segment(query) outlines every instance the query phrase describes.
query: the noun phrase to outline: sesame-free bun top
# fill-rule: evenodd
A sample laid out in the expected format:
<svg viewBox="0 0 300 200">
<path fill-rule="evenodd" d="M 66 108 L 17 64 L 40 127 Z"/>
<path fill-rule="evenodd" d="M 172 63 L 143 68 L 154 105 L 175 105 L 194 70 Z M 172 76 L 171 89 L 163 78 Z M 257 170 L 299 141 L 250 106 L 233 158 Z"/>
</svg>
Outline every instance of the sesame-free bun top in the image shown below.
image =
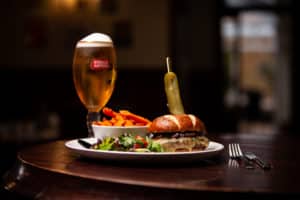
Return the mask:
<svg viewBox="0 0 300 200">
<path fill-rule="evenodd" d="M 84 47 L 100 47 L 113 46 L 113 44 L 112 40 L 108 35 L 100 33 L 93 33 L 83 38 L 78 42 L 76 46 L 77 48 Z"/>
<path fill-rule="evenodd" d="M 148 131 L 153 134 L 158 133 L 182 132 L 201 132 L 206 133 L 205 125 L 204 124 L 199 118 L 194 115 L 190 114 L 179 114 L 173 115 L 169 114 L 171 115 L 165 115 L 155 118 L 149 127 Z"/>
</svg>

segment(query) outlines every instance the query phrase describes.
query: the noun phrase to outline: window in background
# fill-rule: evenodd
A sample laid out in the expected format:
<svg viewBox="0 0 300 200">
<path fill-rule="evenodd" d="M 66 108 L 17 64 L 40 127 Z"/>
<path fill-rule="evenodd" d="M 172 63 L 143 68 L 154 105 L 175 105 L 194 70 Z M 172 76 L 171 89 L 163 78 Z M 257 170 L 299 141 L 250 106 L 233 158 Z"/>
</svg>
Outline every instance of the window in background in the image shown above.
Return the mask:
<svg viewBox="0 0 300 200">
<path fill-rule="evenodd" d="M 278 121 L 288 119 L 288 104 L 285 99 L 288 99 L 288 84 L 286 84 L 289 78 L 288 73 L 282 76 L 282 69 L 288 69 L 281 66 L 282 62 L 282 52 L 279 31 L 279 25 L 281 20 L 278 15 L 270 11 L 242 10 L 234 15 L 224 16 L 221 20 L 223 50 L 227 75 L 226 79 L 228 82 L 224 97 L 225 105 L 228 110 L 235 110 L 235 115 L 238 125 L 237 131 L 242 132 L 276 133 L 278 125 L 282 122 Z M 282 98 L 286 102 L 281 109 L 277 109 L 282 103 Z M 287 114 L 282 120 L 282 109 Z M 262 1 L 268 5 L 274 1 Z M 243 6 L 243 4 L 235 5 L 236 6 Z M 236 1 L 227 1 L 231 3 Z M 247 3 L 249 1 L 241 1 Z M 284 92 L 286 96 L 282 96 Z"/>
</svg>

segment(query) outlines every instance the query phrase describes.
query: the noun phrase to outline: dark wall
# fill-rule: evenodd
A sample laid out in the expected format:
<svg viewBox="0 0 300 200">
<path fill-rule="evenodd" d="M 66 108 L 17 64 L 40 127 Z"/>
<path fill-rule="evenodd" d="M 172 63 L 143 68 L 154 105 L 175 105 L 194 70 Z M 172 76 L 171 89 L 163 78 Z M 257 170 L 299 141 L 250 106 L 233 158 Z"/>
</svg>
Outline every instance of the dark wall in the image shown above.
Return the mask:
<svg viewBox="0 0 300 200">
<path fill-rule="evenodd" d="M 76 111 L 80 113 L 79 100 L 77 99 L 72 80 L 72 73 L 71 69 L 61 70 L 45 69 L 41 70 L 35 69 L 26 69 L 2 68 L 0 71 L 1 76 L 0 83 L 0 89 L 2 92 L 2 97 L 0 101 L 2 115 L 0 117 L 1 121 L 5 122 L 30 119 L 38 119 L 42 113 L 46 114 L 50 112 L 56 112 L 60 115 L 65 117 L 64 121 L 68 121 L 68 115 L 72 116 Z M 74 116 L 74 122 L 76 125 L 76 116 Z"/>
<path fill-rule="evenodd" d="M 292 39 L 293 37 L 292 54 L 292 68 L 291 72 L 292 84 L 292 116 L 291 123 L 288 127 L 289 131 L 295 133 L 295 134 L 299 134 L 300 128 L 299 123 L 300 125 L 300 109 L 299 104 L 300 100 L 299 96 L 299 84 L 300 86 L 299 77 L 300 73 L 299 69 L 300 63 L 299 57 L 300 59 L 300 41 L 299 37 L 300 33 L 300 15 L 299 11 L 300 7 L 300 2 L 295 0 L 292 7 L 291 12 L 293 19 L 292 28 L 293 26 L 293 32 Z"/>
<path fill-rule="evenodd" d="M 171 43 L 174 62 L 174 67 L 178 75 L 181 84 L 182 96 L 185 106 L 187 112 L 195 114 L 203 120 L 207 126 L 208 131 L 213 132 L 221 132 L 227 130 L 233 131 L 236 127 L 227 127 L 224 116 L 223 95 L 224 84 L 223 75 L 223 69 L 221 54 L 220 18 L 220 1 L 197 1 L 193 0 L 181 1 L 172 1 L 172 39 Z"/>
<path fill-rule="evenodd" d="M 68 69 L 61 70 L 45 69 L 41 70 L 33 69 L 1 69 L 0 90 L 2 94 L 0 99 L 1 111 L 0 121 L 5 122 L 30 119 L 38 119 L 42 113 L 46 114 L 50 112 L 54 112 L 58 113 L 61 119 L 62 129 L 62 136 L 74 137 L 78 134 L 84 136 L 86 131 L 85 128 L 85 119 L 86 111 L 84 107 L 81 103 L 78 98 L 73 84 L 71 67 Z M 118 70 L 118 77 L 114 92 L 107 106 L 109 106 L 116 110 L 121 109 L 126 109 L 149 118 L 150 119 L 167 112 L 166 100 L 164 91 L 163 78 L 164 72 L 159 70 Z"/>
</svg>

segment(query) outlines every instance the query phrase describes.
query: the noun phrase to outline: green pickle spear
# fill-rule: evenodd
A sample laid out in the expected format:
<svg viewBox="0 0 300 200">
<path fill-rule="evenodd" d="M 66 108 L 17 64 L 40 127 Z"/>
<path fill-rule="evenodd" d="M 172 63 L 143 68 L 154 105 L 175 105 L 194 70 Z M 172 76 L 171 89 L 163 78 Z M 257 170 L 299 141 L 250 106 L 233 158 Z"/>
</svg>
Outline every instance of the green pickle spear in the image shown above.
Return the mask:
<svg viewBox="0 0 300 200">
<path fill-rule="evenodd" d="M 171 71 L 171 62 L 169 57 L 167 57 L 166 60 L 167 64 L 167 68 L 168 72 L 165 74 L 164 79 L 164 83 L 166 95 L 167 97 L 168 107 L 171 114 L 184 114 L 184 108 L 181 99 L 179 86 L 177 77 L 175 73 Z"/>
</svg>

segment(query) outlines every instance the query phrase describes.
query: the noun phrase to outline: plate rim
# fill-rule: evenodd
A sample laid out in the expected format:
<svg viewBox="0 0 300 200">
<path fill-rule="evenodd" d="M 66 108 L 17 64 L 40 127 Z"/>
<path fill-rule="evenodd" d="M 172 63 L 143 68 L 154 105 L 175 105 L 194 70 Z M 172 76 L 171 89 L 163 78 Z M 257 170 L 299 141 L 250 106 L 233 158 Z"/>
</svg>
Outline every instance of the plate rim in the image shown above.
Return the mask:
<svg viewBox="0 0 300 200">
<path fill-rule="evenodd" d="M 101 155 L 106 155 L 127 156 L 134 156 L 138 157 L 145 156 L 154 156 L 158 157 L 165 156 L 181 156 L 196 155 L 200 155 L 215 154 L 220 152 L 224 150 L 224 145 L 218 142 L 217 142 L 210 140 L 209 143 L 214 145 L 218 145 L 218 148 L 211 150 L 206 150 L 187 152 L 136 152 L 116 151 L 102 150 L 88 149 L 83 147 L 77 148 L 70 145 L 75 142 L 79 139 L 88 140 L 94 140 L 97 138 L 78 138 L 76 139 L 69 140 L 65 142 L 65 147 L 82 155 L 90 157 L 96 157 L 94 156 L 88 156 L 87 153 L 89 153 Z"/>
</svg>

